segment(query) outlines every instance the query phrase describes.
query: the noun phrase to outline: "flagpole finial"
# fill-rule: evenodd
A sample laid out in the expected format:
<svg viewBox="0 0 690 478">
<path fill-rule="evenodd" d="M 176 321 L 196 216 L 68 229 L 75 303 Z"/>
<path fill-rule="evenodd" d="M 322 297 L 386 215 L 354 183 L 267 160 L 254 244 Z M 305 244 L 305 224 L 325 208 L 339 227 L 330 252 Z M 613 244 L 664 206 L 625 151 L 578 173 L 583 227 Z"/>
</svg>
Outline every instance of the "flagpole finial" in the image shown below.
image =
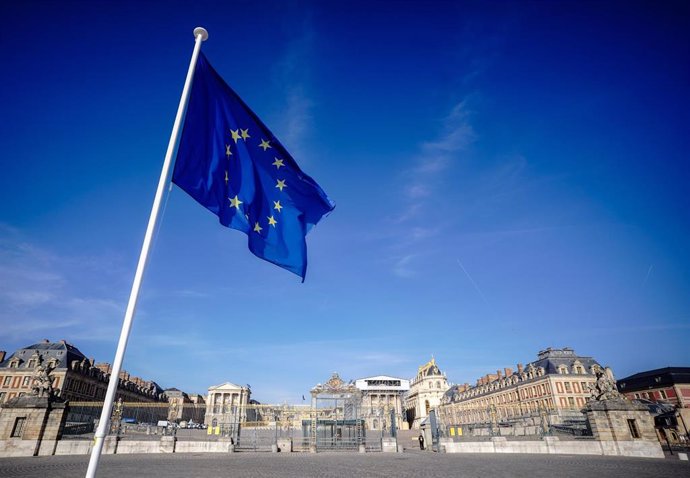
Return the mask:
<svg viewBox="0 0 690 478">
<path fill-rule="evenodd" d="M 202 27 L 196 27 L 193 32 L 196 39 L 199 36 L 201 36 L 201 41 L 206 41 L 208 38 L 208 33 L 206 29 Z"/>
</svg>

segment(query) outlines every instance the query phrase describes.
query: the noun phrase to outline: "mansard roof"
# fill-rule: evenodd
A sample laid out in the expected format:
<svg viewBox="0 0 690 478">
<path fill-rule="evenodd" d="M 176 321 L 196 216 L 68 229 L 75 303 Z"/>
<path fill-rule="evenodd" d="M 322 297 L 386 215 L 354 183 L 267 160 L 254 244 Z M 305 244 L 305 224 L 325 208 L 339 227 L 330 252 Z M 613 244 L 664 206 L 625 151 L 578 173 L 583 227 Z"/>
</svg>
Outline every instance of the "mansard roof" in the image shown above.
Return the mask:
<svg viewBox="0 0 690 478">
<path fill-rule="evenodd" d="M 478 381 L 477 385 L 473 386 L 463 385 L 454 385 L 445 392 L 442 402 L 446 403 L 459 401 L 469 397 L 473 397 L 490 393 L 505 387 L 509 387 L 518 382 L 523 382 L 538 379 L 543 376 L 553 374 L 558 374 L 564 369 L 564 373 L 573 374 L 579 374 L 574 367 L 581 366 L 583 374 L 593 374 L 597 368 L 603 368 L 598 362 L 591 357 L 577 355 L 574 350 L 566 347 L 562 349 L 549 348 L 539 352 L 536 360 L 527 364 L 524 368 L 519 363 L 517 372 L 506 369 L 505 373 L 509 375 L 501 376 L 499 370 L 496 375 L 490 374 L 485 377 L 483 382 Z"/>
<path fill-rule="evenodd" d="M 667 367 L 663 368 L 646 371 L 635 374 L 617 381 L 618 390 L 627 392 L 655 388 L 677 384 L 690 384 L 690 367 Z"/>
<path fill-rule="evenodd" d="M 30 359 L 39 354 L 45 364 L 53 358 L 56 362 L 56 369 L 68 368 L 73 361 L 77 361 L 88 360 L 84 354 L 75 347 L 63 340 L 56 342 L 45 341 L 27 346 L 16 351 L 0 364 L 0 368 L 9 367 L 10 362 L 15 359 L 20 359 L 19 367 L 27 366 Z"/>
<path fill-rule="evenodd" d="M 562 366 L 567 366 L 569 371 L 578 361 L 588 372 L 595 365 L 600 366 L 597 361 L 590 357 L 582 356 L 578 356 L 575 351 L 569 348 L 557 349 L 548 348 L 538 353 L 538 359 L 528 364 L 524 369 L 528 369 L 531 365 L 535 368 L 543 367 L 546 374 L 553 374 L 558 373 L 558 369 Z"/>
</svg>

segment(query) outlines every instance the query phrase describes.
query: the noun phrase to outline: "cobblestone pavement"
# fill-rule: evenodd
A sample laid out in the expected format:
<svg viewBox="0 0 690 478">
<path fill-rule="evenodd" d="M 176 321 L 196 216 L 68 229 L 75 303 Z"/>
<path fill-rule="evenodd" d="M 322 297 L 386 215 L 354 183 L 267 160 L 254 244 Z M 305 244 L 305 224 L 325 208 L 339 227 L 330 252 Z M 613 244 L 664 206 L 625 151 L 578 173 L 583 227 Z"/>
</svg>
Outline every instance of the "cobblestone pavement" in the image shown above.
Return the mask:
<svg viewBox="0 0 690 478">
<path fill-rule="evenodd" d="M 296 453 L 288 454 L 252 453 L 217 454 L 188 454 L 108 455 L 103 457 L 98 472 L 98 478 L 129 478 L 143 476 L 158 476 L 167 478 L 184 477 L 298 478 L 313 477 L 333 478 L 352 477 L 488 477 L 576 477 L 589 476 L 637 478 L 690 477 L 690 462 L 674 460 L 562 455 L 441 454 L 417 452 L 400 454 L 321 453 L 317 454 Z M 54 456 L 26 458 L 0 458 L 0 477 L 72 478 L 84 476 L 89 456 Z"/>
</svg>

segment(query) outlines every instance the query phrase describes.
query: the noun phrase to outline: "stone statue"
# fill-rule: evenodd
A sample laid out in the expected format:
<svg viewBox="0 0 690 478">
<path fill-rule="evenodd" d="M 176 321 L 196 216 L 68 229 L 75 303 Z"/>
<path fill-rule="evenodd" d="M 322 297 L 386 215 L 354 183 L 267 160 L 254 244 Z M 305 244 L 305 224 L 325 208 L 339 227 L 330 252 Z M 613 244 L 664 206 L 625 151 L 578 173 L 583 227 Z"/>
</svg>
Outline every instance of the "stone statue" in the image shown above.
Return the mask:
<svg viewBox="0 0 690 478">
<path fill-rule="evenodd" d="M 39 355 L 38 364 L 34 370 L 32 382 L 32 394 L 40 398 L 51 398 L 54 391 L 50 374 L 52 371 L 52 367 L 43 365 L 43 360 Z"/>
<path fill-rule="evenodd" d="M 113 434 L 119 435 L 121 428 L 121 423 L 123 412 L 123 402 L 121 396 L 116 403 L 111 415 L 110 424 L 110 433 Z"/>
<path fill-rule="evenodd" d="M 606 369 L 597 368 L 595 372 L 597 379 L 594 384 L 590 386 L 591 395 L 590 399 L 597 401 L 609 400 L 621 397 L 616 387 L 616 381 L 610 368 L 606 366 Z"/>
<path fill-rule="evenodd" d="M 174 421 L 178 418 L 177 413 L 178 415 L 178 405 L 177 401 L 174 400 L 170 402 L 169 409 L 168 418 L 170 421 Z"/>
</svg>

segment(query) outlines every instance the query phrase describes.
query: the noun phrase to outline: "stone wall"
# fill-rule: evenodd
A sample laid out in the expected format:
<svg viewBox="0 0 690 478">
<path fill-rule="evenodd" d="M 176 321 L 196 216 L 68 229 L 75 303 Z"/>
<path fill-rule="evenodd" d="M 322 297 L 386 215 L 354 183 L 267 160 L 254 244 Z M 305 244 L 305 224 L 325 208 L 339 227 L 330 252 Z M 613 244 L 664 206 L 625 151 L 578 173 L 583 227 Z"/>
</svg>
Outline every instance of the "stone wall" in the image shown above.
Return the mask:
<svg viewBox="0 0 690 478">
<path fill-rule="evenodd" d="M 542 440 L 526 441 L 510 441 L 503 437 L 494 437 L 490 441 L 474 442 L 454 442 L 448 438 L 441 438 L 440 443 L 441 450 L 447 453 L 520 453 L 543 454 L 571 454 L 594 455 L 614 455 L 653 458 L 664 458 L 663 452 L 657 443 L 642 441 L 629 442 L 622 446 L 614 447 L 615 442 L 594 440 L 570 440 L 562 441 L 555 437 L 546 437 Z"/>
<path fill-rule="evenodd" d="M 45 397 L 23 396 L 10 401 L 2 407 L 0 415 L 0 456 L 24 456 L 53 455 L 58 441 L 61 437 L 66 417 L 65 402 L 54 402 Z M 17 430 L 18 422 L 22 422 L 21 431 Z"/>
</svg>

